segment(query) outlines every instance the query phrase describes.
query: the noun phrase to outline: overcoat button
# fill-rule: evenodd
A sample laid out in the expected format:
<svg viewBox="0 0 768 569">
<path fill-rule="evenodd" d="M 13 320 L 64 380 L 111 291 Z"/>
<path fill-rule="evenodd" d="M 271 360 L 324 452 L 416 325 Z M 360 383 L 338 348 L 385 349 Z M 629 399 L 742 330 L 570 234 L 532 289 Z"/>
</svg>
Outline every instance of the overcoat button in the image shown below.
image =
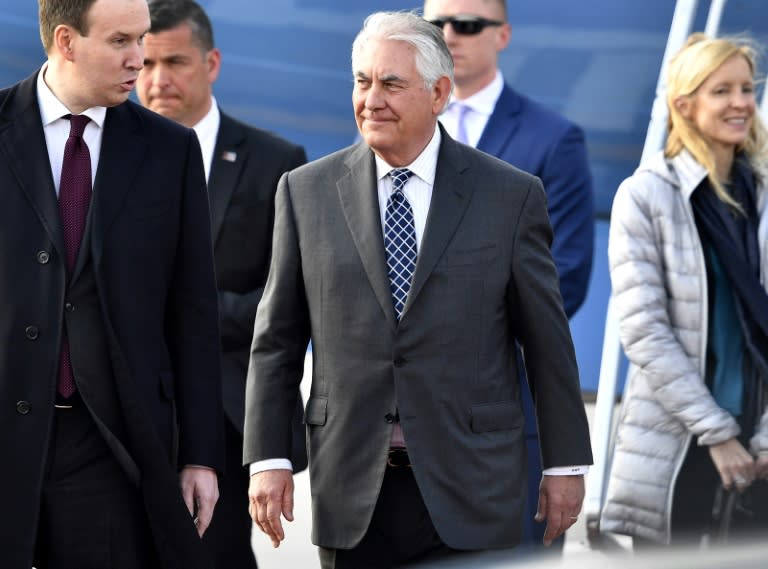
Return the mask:
<svg viewBox="0 0 768 569">
<path fill-rule="evenodd" d="M 31 340 L 35 340 L 37 339 L 39 335 L 39 331 L 37 327 L 35 326 L 27 326 L 25 329 L 25 335 L 27 339 Z"/>
<path fill-rule="evenodd" d="M 36 255 L 37 262 L 41 264 L 46 264 L 48 263 L 50 259 L 50 255 L 47 251 L 41 250 Z"/>
<path fill-rule="evenodd" d="M 29 413 L 31 409 L 31 404 L 27 401 L 21 400 L 16 403 L 16 409 L 19 414 L 25 415 Z"/>
</svg>

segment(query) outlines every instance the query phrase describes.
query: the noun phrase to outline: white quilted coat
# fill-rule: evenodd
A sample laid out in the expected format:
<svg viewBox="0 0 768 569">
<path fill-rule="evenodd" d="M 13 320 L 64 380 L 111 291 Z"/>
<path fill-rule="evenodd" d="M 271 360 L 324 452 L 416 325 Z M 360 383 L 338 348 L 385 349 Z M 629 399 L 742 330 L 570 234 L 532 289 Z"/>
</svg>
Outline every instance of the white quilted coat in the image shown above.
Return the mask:
<svg viewBox="0 0 768 569">
<path fill-rule="evenodd" d="M 621 342 L 631 365 L 618 427 L 605 503 L 601 518 L 601 530 L 643 537 L 668 544 L 670 536 L 670 516 L 674 484 L 690 442 L 706 445 L 720 443 L 739 434 L 740 428 L 732 416 L 717 405 L 704 381 L 707 328 L 707 285 L 703 251 L 689 197 L 706 175 L 705 170 L 686 150 L 669 161 L 660 153 L 643 165 L 619 187 L 613 204 L 608 248 L 613 300 L 619 317 Z M 761 277 L 764 287 L 768 282 L 768 191 L 763 183 L 759 183 L 758 198 Z M 751 442 L 752 452 L 768 452 L 768 414 L 766 410 Z"/>
</svg>

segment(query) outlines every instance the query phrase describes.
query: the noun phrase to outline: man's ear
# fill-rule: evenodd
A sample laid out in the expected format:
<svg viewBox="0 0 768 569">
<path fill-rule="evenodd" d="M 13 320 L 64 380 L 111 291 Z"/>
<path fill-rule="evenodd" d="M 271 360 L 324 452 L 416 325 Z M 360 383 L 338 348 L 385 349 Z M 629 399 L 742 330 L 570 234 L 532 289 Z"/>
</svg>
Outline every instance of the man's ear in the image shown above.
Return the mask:
<svg viewBox="0 0 768 569">
<path fill-rule="evenodd" d="M 441 76 L 435 83 L 432 89 L 432 106 L 433 114 L 436 116 L 440 114 L 444 108 L 451 93 L 451 82 L 449 76 Z"/>
<path fill-rule="evenodd" d="M 221 54 L 219 48 L 212 48 L 206 55 L 206 61 L 208 69 L 208 82 L 212 85 L 216 80 L 220 71 L 221 65 Z"/>
<path fill-rule="evenodd" d="M 79 35 L 70 25 L 60 24 L 54 30 L 51 51 L 59 54 L 64 58 L 70 61 L 74 60 L 74 50 L 75 38 Z"/>
</svg>

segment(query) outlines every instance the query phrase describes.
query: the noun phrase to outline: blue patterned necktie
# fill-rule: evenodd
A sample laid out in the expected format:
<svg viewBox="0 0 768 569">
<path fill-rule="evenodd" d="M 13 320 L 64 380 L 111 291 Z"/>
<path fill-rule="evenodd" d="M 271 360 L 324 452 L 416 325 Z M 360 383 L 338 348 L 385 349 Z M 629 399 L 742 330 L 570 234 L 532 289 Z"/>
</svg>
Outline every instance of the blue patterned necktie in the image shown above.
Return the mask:
<svg viewBox="0 0 768 569">
<path fill-rule="evenodd" d="M 402 191 L 412 172 L 405 168 L 391 170 L 389 174 L 392 180 L 392 190 L 386 206 L 384 228 L 384 242 L 387 258 L 389 277 L 396 319 L 400 319 L 406 302 L 417 260 L 417 245 L 412 207 Z"/>
</svg>

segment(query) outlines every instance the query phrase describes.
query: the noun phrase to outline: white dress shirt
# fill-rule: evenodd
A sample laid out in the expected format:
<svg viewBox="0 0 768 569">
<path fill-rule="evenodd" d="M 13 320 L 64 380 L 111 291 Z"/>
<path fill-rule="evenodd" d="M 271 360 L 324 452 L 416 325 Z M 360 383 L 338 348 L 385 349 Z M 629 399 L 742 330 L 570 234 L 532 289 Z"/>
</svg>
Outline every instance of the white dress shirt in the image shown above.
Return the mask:
<svg viewBox="0 0 768 569">
<path fill-rule="evenodd" d="M 497 70 L 496 75 L 491 83 L 473 95 L 463 100 L 459 100 L 453 95 L 439 119 L 441 123 L 452 138 L 458 139 L 459 123 L 459 104 L 469 107 L 464 119 L 465 130 L 467 137 L 467 144 L 473 147 L 477 146 L 488 121 L 504 88 L 504 81 L 501 72 Z"/>
<path fill-rule="evenodd" d="M 197 135 L 201 148 L 205 171 L 206 181 L 209 181 L 212 162 L 220 124 L 220 112 L 214 96 L 211 96 L 211 107 L 207 113 L 193 128 Z"/>
<path fill-rule="evenodd" d="M 70 121 L 61 117 L 72 114 L 67 108 L 54 94 L 45 82 L 44 77 L 47 70 L 47 63 L 40 70 L 37 79 L 37 95 L 51 170 L 57 197 L 59 192 L 65 144 L 69 136 L 70 128 Z M 88 147 L 91 163 L 92 188 L 95 187 L 95 181 L 100 155 L 100 150 L 107 107 L 92 107 L 81 113 L 91 119 L 86 126 L 83 134 L 83 138 Z"/>
</svg>

